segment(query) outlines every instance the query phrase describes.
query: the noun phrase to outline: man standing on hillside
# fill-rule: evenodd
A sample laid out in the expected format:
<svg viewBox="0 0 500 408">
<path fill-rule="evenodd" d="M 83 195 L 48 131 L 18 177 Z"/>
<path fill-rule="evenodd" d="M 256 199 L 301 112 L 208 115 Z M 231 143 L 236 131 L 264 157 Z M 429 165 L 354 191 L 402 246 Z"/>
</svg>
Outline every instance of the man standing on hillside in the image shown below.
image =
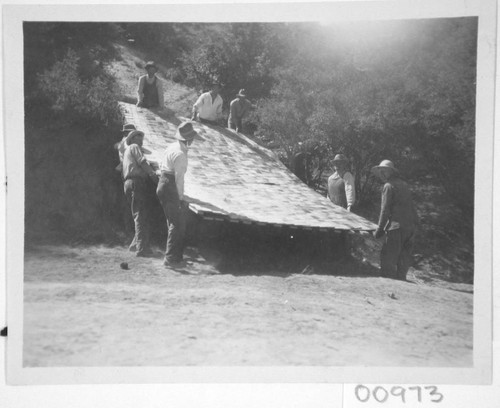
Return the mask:
<svg viewBox="0 0 500 408">
<path fill-rule="evenodd" d="M 120 163 L 117 165 L 116 170 L 120 172 L 122 172 L 123 166 L 123 157 L 126 147 L 127 147 L 126 140 L 127 137 L 130 132 L 136 129 L 135 125 L 127 123 L 128 124 L 123 125 L 122 132 L 121 132 L 123 136 L 121 141 L 115 144 L 114 146 L 117 151 L 118 151 Z"/>
<path fill-rule="evenodd" d="M 372 174 L 378 177 L 383 183 L 381 206 L 378 227 L 374 234 L 375 238 L 385 237 L 381 253 L 380 263 L 382 276 L 406 281 L 406 276 L 411 263 L 415 231 L 418 224 L 418 218 L 408 185 L 399 176 L 399 172 L 390 160 L 383 160 L 379 166 L 374 166 L 371 170 Z"/>
<path fill-rule="evenodd" d="M 135 251 L 137 256 L 148 256 L 152 254 L 149 241 L 150 237 L 148 206 L 146 195 L 146 182 L 149 175 L 156 183 L 157 179 L 155 171 L 146 160 L 141 150 L 145 134 L 141 131 L 135 130 L 128 134 L 126 141 L 127 147 L 124 152 L 123 157 L 123 168 L 122 173 L 124 181 L 124 192 L 131 209 L 131 212 L 134 220 L 135 232 L 134 238 L 129 248 L 130 250 Z"/>
<path fill-rule="evenodd" d="M 160 79 L 156 75 L 158 68 L 152 60 L 146 63 L 145 69 L 147 74 L 140 77 L 138 82 L 137 95 L 138 100 L 137 105 L 138 107 L 151 108 L 158 107 L 162 109 L 164 106 L 164 100 L 163 87 Z"/>
<path fill-rule="evenodd" d="M 161 174 L 157 189 L 157 195 L 165 213 L 168 229 L 168 233 L 164 263 L 165 266 L 177 266 L 182 262 L 183 258 L 185 232 L 186 224 L 184 212 L 187 206 L 184 200 L 184 178 L 188 165 L 188 149 L 197 134 L 191 122 L 183 122 L 178 128 L 175 136 L 177 141 L 168 146 L 166 150 L 162 161 L 160 167 Z"/>
<path fill-rule="evenodd" d="M 334 173 L 328 178 L 327 193 L 327 197 L 335 204 L 351 211 L 355 201 L 355 180 L 353 175 L 348 169 L 348 160 L 344 154 L 337 154 L 333 159 Z"/>
<path fill-rule="evenodd" d="M 193 106 L 191 120 L 198 120 L 202 123 L 206 123 L 214 125 L 218 125 L 218 121 L 222 119 L 222 110 L 223 100 L 220 95 L 221 87 L 221 83 L 216 82 L 212 83 L 211 90 L 201 94 Z"/>
<path fill-rule="evenodd" d="M 242 120 L 245 115 L 254 107 L 246 97 L 246 93 L 245 89 L 241 89 L 234 100 L 230 104 L 230 111 L 228 119 L 228 128 L 231 129 L 236 130 L 236 132 L 243 132 L 243 127 Z"/>
</svg>

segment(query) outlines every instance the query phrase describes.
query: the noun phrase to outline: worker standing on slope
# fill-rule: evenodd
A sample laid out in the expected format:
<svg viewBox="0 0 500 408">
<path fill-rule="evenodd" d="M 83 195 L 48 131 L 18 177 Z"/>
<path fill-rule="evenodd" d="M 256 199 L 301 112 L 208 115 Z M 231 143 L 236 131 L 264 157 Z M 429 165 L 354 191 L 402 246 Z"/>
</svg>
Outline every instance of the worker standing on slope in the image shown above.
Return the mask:
<svg viewBox="0 0 500 408">
<path fill-rule="evenodd" d="M 348 169 L 348 159 L 342 154 L 337 154 L 334 158 L 333 163 L 335 172 L 328 178 L 327 196 L 333 203 L 350 211 L 355 203 L 355 181 L 354 177 Z"/>
<path fill-rule="evenodd" d="M 399 176 L 399 172 L 390 160 L 383 160 L 379 166 L 372 167 L 371 172 L 383 182 L 381 206 L 378 227 L 374 234 L 375 238 L 385 237 L 381 253 L 380 264 L 382 276 L 402 280 L 406 280 L 408 270 L 411 265 L 415 231 L 418 224 L 418 217 L 412 199 L 409 187 Z"/>
<path fill-rule="evenodd" d="M 138 100 L 136 105 L 139 107 L 150 108 L 159 107 L 161 110 L 164 106 L 164 98 L 162 82 L 156 74 L 158 71 L 158 66 L 152 61 L 146 62 L 145 69 L 147 74 L 140 77 L 138 82 L 137 95 Z"/>
<path fill-rule="evenodd" d="M 243 132 L 243 125 L 242 120 L 245 115 L 254 107 L 246 97 L 246 93 L 245 89 L 241 89 L 234 100 L 230 104 L 230 111 L 228 119 L 228 128 L 231 129 L 236 130 L 236 132 Z"/>
<path fill-rule="evenodd" d="M 121 141 L 116 143 L 114 146 L 117 151 L 118 151 L 119 159 L 120 163 L 117 165 L 116 170 L 120 172 L 122 172 L 123 166 L 123 157 L 126 147 L 127 147 L 126 140 L 127 137 L 130 132 L 136 129 L 135 125 L 127 123 L 127 124 L 123 125 L 122 131 L 121 132 L 123 136 Z"/>
<path fill-rule="evenodd" d="M 182 263 L 183 259 L 184 244 L 186 224 L 184 211 L 188 208 L 184 201 L 184 177 L 188 167 L 188 149 L 197 134 L 191 122 L 183 122 L 178 128 L 175 136 L 177 141 L 168 146 L 166 150 L 162 161 L 160 167 L 161 174 L 156 193 L 163 208 L 167 223 L 168 229 L 168 233 L 164 263 L 165 266 L 177 266 Z"/>
<path fill-rule="evenodd" d="M 214 82 L 211 86 L 211 90 L 201 94 L 193 106 L 191 120 L 199 120 L 200 122 L 214 125 L 218 125 L 218 121 L 222 119 L 222 110 L 223 100 L 220 93 L 222 87 L 220 83 Z"/>
<path fill-rule="evenodd" d="M 148 175 L 157 183 L 157 177 L 155 171 L 149 164 L 143 154 L 141 148 L 143 144 L 144 137 L 144 133 L 138 130 L 134 130 L 128 134 L 126 140 L 127 147 L 124 152 L 123 157 L 123 166 L 122 173 L 124 181 L 124 192 L 131 209 L 131 211 L 134 221 L 135 233 L 134 238 L 129 248 L 132 251 L 136 251 L 136 255 L 144 257 L 152 255 L 150 244 L 150 232 L 148 208 L 149 208 L 146 196 L 146 183 Z"/>
</svg>

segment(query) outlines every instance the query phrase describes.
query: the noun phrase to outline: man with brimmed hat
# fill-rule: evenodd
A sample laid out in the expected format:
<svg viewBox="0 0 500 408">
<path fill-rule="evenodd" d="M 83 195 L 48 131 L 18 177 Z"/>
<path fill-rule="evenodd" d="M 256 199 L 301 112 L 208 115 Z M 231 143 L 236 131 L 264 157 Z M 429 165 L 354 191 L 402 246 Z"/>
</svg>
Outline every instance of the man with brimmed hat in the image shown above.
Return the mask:
<svg viewBox="0 0 500 408">
<path fill-rule="evenodd" d="M 385 237 L 381 252 L 380 267 L 382 276 L 396 279 L 405 280 L 407 273 L 412 261 L 412 253 L 415 233 L 418 223 L 418 218 L 409 187 L 399 176 L 399 172 L 390 160 L 383 160 L 379 165 L 372 168 L 371 172 L 383 182 L 380 216 L 377 229 L 374 233 L 375 238 Z"/>
<path fill-rule="evenodd" d="M 333 159 L 334 172 L 328 179 L 327 196 L 333 203 L 350 211 L 355 203 L 355 181 L 354 177 L 348 169 L 348 160 L 346 156 L 342 154 L 337 154 Z"/>
<path fill-rule="evenodd" d="M 191 120 L 198 120 L 203 123 L 218 125 L 218 121 L 222 119 L 222 110 L 223 100 L 220 93 L 222 87 L 219 82 L 214 81 L 211 85 L 211 91 L 202 93 L 194 104 L 192 111 L 192 116 Z"/>
<path fill-rule="evenodd" d="M 134 220 L 135 232 L 134 238 L 129 249 L 135 251 L 137 256 L 148 256 L 152 254 L 149 244 L 150 235 L 148 207 L 146 188 L 147 177 L 151 177 L 155 183 L 157 179 L 155 171 L 149 164 L 143 154 L 141 148 L 143 144 L 144 136 L 144 132 L 137 130 L 132 130 L 125 139 L 126 147 L 123 156 L 123 165 L 122 174 L 124 181 L 124 192 L 131 209 L 132 215 Z"/>
<path fill-rule="evenodd" d="M 160 165 L 160 169 L 161 173 L 156 193 L 163 208 L 168 226 L 168 233 L 164 263 L 165 266 L 175 266 L 180 264 L 183 259 L 185 228 L 186 228 L 185 219 L 186 204 L 184 201 L 184 177 L 188 167 L 188 149 L 197 135 L 191 122 L 184 122 L 179 125 L 175 136 L 177 141 L 168 146 L 166 150 Z"/>
<path fill-rule="evenodd" d="M 134 124 L 133 124 L 128 123 L 123 125 L 121 133 L 122 133 L 122 140 L 114 145 L 115 149 L 118 151 L 120 163 L 117 165 L 116 170 L 122 172 L 122 168 L 123 158 L 124 152 L 127 146 L 125 141 L 127 136 L 131 131 L 136 130 L 136 128 Z"/>
<path fill-rule="evenodd" d="M 155 107 L 164 108 L 164 98 L 162 82 L 161 81 L 156 74 L 158 70 L 157 65 L 152 61 L 148 61 L 145 66 L 147 74 L 140 77 L 138 82 L 137 95 L 138 100 L 137 103 L 137 107 L 151 108 Z"/>
<path fill-rule="evenodd" d="M 234 100 L 230 104 L 230 111 L 228 119 L 228 128 L 231 129 L 236 130 L 236 132 L 242 132 L 243 128 L 242 120 L 245 115 L 254 107 L 246 97 L 246 93 L 245 89 L 241 89 Z"/>
</svg>

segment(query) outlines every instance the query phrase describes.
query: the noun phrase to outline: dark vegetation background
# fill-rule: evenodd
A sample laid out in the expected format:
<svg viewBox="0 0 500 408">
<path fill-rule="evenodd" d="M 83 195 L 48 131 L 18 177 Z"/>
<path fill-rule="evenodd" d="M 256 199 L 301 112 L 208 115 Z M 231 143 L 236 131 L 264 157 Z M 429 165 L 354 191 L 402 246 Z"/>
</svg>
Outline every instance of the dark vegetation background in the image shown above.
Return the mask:
<svg viewBox="0 0 500 408">
<path fill-rule="evenodd" d="M 108 68 L 110 62 L 121 59 L 119 45 L 138 50 L 161 64 L 163 78 L 202 91 L 214 78 L 226 84 L 222 92 L 227 112 L 229 103 L 240 88 L 246 88 L 250 99 L 257 107 L 247 120 L 246 133 L 258 142 L 278 152 L 283 162 L 312 188 L 324 194 L 333 156 L 342 152 L 350 158 L 358 196 L 357 213 L 376 222 L 379 206 L 379 183 L 368 174 L 371 167 L 386 158 L 393 160 L 412 187 L 422 223 L 416 249 L 418 260 L 445 272 L 451 279 L 471 281 L 473 274 L 473 246 L 476 58 L 477 18 L 370 22 L 323 25 L 308 23 L 239 24 L 105 23 L 24 23 L 24 43 L 26 194 L 26 242 L 123 243 L 130 237 L 130 217 L 123 195 L 120 176 L 114 169 L 118 159 L 112 145 L 120 139 L 121 120 L 116 102 L 124 99 L 117 79 Z"/>
</svg>

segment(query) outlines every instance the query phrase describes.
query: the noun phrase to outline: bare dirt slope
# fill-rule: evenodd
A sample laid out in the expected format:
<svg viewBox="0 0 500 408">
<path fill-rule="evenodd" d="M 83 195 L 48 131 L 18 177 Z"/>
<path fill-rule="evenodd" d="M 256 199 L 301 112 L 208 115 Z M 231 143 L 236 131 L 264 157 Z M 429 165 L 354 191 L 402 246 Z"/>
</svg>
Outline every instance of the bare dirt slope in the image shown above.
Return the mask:
<svg viewBox="0 0 500 408">
<path fill-rule="evenodd" d="M 110 71 L 119 81 L 119 86 L 125 102 L 136 102 L 136 92 L 139 76 L 145 74 L 143 67 L 145 63 L 146 55 L 138 50 L 129 48 L 122 45 L 116 45 L 118 51 L 122 57 L 121 61 L 116 61 L 110 65 Z M 174 82 L 165 78 L 166 69 L 160 62 L 156 62 L 160 69 L 157 75 L 163 80 L 165 95 L 165 104 L 168 109 L 181 116 L 190 117 L 192 106 L 198 97 L 198 93 L 192 89 L 180 84 Z"/>
<path fill-rule="evenodd" d="M 341 263 L 320 273 L 313 268 L 304 268 L 301 273 L 285 273 L 272 268 L 253 272 L 249 267 L 243 272 L 237 268 L 221 268 L 218 256 L 205 248 L 188 248 L 187 255 L 192 264 L 178 271 L 162 266 L 162 252 L 158 247 L 155 258 L 139 259 L 122 247 L 104 247 L 35 246 L 25 249 L 24 364 L 30 366 L 241 365 L 352 365 L 403 366 L 471 366 L 472 360 L 473 285 L 448 283 L 423 264 L 411 269 L 407 283 L 377 277 L 375 273 L 344 271 Z M 122 47 L 123 60 L 112 65 L 112 71 L 120 79 L 124 100 L 134 100 L 136 83 L 144 56 Z M 165 81 L 167 107 L 180 115 L 188 115 L 197 92 L 169 81 Z M 377 265 L 380 243 L 372 238 L 359 236 L 352 240 L 359 265 Z M 121 262 L 128 262 L 129 269 L 120 269 Z"/>
</svg>

